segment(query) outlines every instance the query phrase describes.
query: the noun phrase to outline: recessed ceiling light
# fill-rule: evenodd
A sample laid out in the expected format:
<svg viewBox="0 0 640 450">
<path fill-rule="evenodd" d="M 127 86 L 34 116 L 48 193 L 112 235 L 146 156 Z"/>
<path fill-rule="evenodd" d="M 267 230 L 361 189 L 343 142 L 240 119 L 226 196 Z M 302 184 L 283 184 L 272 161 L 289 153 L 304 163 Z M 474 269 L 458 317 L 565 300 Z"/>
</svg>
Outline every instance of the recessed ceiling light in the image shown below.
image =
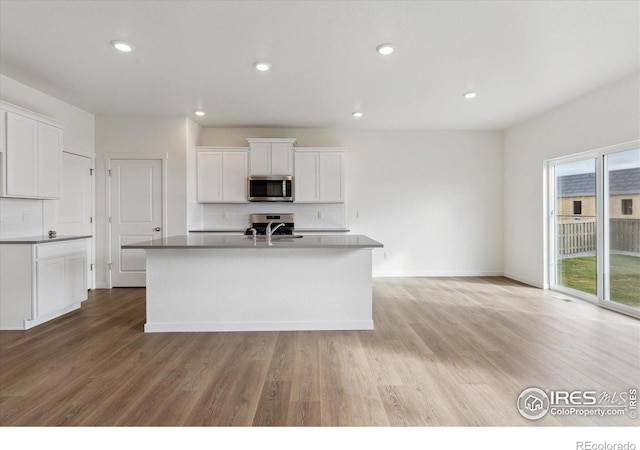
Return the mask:
<svg viewBox="0 0 640 450">
<path fill-rule="evenodd" d="M 352 113 L 353 117 L 358 118 L 362 117 L 363 115 L 363 113 L 358 111 Z"/>
<path fill-rule="evenodd" d="M 462 96 L 467 99 L 472 99 L 476 97 L 477 96 L 476 92 L 472 91 L 468 92 L 467 92 Z"/>
<path fill-rule="evenodd" d="M 118 40 L 113 40 L 112 42 L 111 40 L 111 45 L 115 47 L 118 50 L 122 52 L 130 52 L 133 50 L 133 46 L 130 44 L 126 42 Z"/>
<path fill-rule="evenodd" d="M 376 47 L 377 52 L 381 54 L 382 55 L 388 55 L 394 52 L 394 48 L 392 44 L 380 44 L 380 45 Z"/>
<path fill-rule="evenodd" d="M 259 71 L 265 72 L 271 69 L 271 65 L 265 62 L 256 62 L 254 65 L 255 68 Z"/>
<path fill-rule="evenodd" d="M 205 112 L 201 110 L 198 110 L 194 112 L 195 115 L 200 116 L 204 116 L 205 114 Z"/>
</svg>

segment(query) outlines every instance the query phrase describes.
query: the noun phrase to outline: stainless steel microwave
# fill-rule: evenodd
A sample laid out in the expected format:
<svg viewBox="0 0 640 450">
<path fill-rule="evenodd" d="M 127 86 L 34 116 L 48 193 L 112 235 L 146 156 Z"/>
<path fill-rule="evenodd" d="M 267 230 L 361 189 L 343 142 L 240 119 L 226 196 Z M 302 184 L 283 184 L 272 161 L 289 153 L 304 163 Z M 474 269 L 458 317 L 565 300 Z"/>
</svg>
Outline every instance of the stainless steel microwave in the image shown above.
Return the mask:
<svg viewBox="0 0 640 450">
<path fill-rule="evenodd" d="M 293 202 L 294 198 L 293 185 L 293 176 L 250 176 L 248 179 L 248 200 L 252 202 Z"/>
</svg>

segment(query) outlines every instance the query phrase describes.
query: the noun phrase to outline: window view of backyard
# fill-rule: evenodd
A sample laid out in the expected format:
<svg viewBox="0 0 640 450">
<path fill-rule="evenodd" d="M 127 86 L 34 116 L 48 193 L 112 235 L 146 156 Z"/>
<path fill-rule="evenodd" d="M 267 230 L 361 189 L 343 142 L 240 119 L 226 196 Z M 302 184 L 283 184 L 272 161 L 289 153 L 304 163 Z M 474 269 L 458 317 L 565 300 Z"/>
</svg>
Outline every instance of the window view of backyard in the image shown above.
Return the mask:
<svg viewBox="0 0 640 450">
<path fill-rule="evenodd" d="M 596 213 L 596 159 L 587 160 L 557 165 L 555 169 L 556 213 L 556 281 L 558 285 L 578 290 L 595 296 L 597 292 L 596 235 L 597 218 Z"/>
<path fill-rule="evenodd" d="M 608 184 L 609 197 L 609 290 L 608 300 L 640 308 L 640 207 L 640 153 L 639 149 L 607 155 L 607 173 L 604 181 Z"/>
<path fill-rule="evenodd" d="M 612 300 L 635 307 L 640 307 L 640 256 L 617 255 L 613 254 L 610 258 L 611 281 L 610 294 Z M 590 294 L 596 295 L 596 260 L 594 256 L 563 259 L 559 261 L 559 271 L 563 280 L 563 285 Z"/>
<path fill-rule="evenodd" d="M 597 247 L 596 236 L 599 217 L 596 208 L 596 159 L 555 165 L 556 265 L 556 284 L 597 296 Z M 604 282 L 605 286 L 604 299 L 640 309 L 640 149 L 606 155 L 606 170 L 604 180 L 608 194 L 608 207 L 604 214 L 605 232 L 608 236 L 607 261 Z"/>
</svg>

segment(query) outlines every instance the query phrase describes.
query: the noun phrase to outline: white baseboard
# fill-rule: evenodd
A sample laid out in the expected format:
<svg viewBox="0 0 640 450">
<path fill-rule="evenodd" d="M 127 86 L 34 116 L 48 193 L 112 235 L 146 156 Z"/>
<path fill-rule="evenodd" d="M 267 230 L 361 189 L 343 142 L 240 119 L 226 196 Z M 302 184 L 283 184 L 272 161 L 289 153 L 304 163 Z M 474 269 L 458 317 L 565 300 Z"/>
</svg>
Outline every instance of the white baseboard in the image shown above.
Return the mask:
<svg viewBox="0 0 640 450">
<path fill-rule="evenodd" d="M 110 289 L 110 288 L 106 282 L 96 282 L 96 286 L 95 289 Z"/>
<path fill-rule="evenodd" d="M 503 276 L 503 271 L 432 271 L 422 272 L 401 271 L 397 272 L 373 272 L 373 278 L 398 277 L 469 277 L 492 276 Z"/>
<path fill-rule="evenodd" d="M 241 331 L 277 331 L 340 330 L 369 330 L 374 329 L 374 324 L 372 320 L 360 320 L 358 321 L 335 321 L 301 322 L 213 322 L 191 323 L 146 323 L 143 330 L 147 333 L 154 332 L 218 332 Z"/>
<path fill-rule="evenodd" d="M 38 317 L 34 319 L 25 319 L 23 329 L 27 330 L 41 324 L 61 316 L 75 310 L 81 308 L 81 304 L 79 301 L 78 303 L 74 303 L 45 316 Z"/>
<path fill-rule="evenodd" d="M 548 285 L 546 285 L 530 279 L 526 277 L 520 276 L 520 275 L 508 272 L 505 272 L 504 275 L 506 277 L 537 288 L 544 289 L 548 289 Z"/>
</svg>

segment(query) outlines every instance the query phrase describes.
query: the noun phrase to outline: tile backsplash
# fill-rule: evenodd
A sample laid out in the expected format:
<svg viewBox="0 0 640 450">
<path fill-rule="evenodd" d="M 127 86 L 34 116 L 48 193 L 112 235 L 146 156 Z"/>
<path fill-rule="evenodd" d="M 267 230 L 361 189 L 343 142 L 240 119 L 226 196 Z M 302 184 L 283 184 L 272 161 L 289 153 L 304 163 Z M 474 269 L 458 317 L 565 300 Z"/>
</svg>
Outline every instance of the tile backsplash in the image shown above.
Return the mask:
<svg viewBox="0 0 640 450">
<path fill-rule="evenodd" d="M 43 234 L 43 200 L 6 198 L 0 198 L 0 238 L 10 238 L 41 235 Z"/>
<path fill-rule="evenodd" d="M 249 226 L 249 215 L 255 213 L 293 213 L 295 217 L 295 227 L 301 229 L 346 229 L 346 206 L 342 204 L 305 204 L 257 202 L 248 204 L 210 204 L 190 203 L 189 208 L 189 230 L 210 229 L 243 229 Z"/>
</svg>

